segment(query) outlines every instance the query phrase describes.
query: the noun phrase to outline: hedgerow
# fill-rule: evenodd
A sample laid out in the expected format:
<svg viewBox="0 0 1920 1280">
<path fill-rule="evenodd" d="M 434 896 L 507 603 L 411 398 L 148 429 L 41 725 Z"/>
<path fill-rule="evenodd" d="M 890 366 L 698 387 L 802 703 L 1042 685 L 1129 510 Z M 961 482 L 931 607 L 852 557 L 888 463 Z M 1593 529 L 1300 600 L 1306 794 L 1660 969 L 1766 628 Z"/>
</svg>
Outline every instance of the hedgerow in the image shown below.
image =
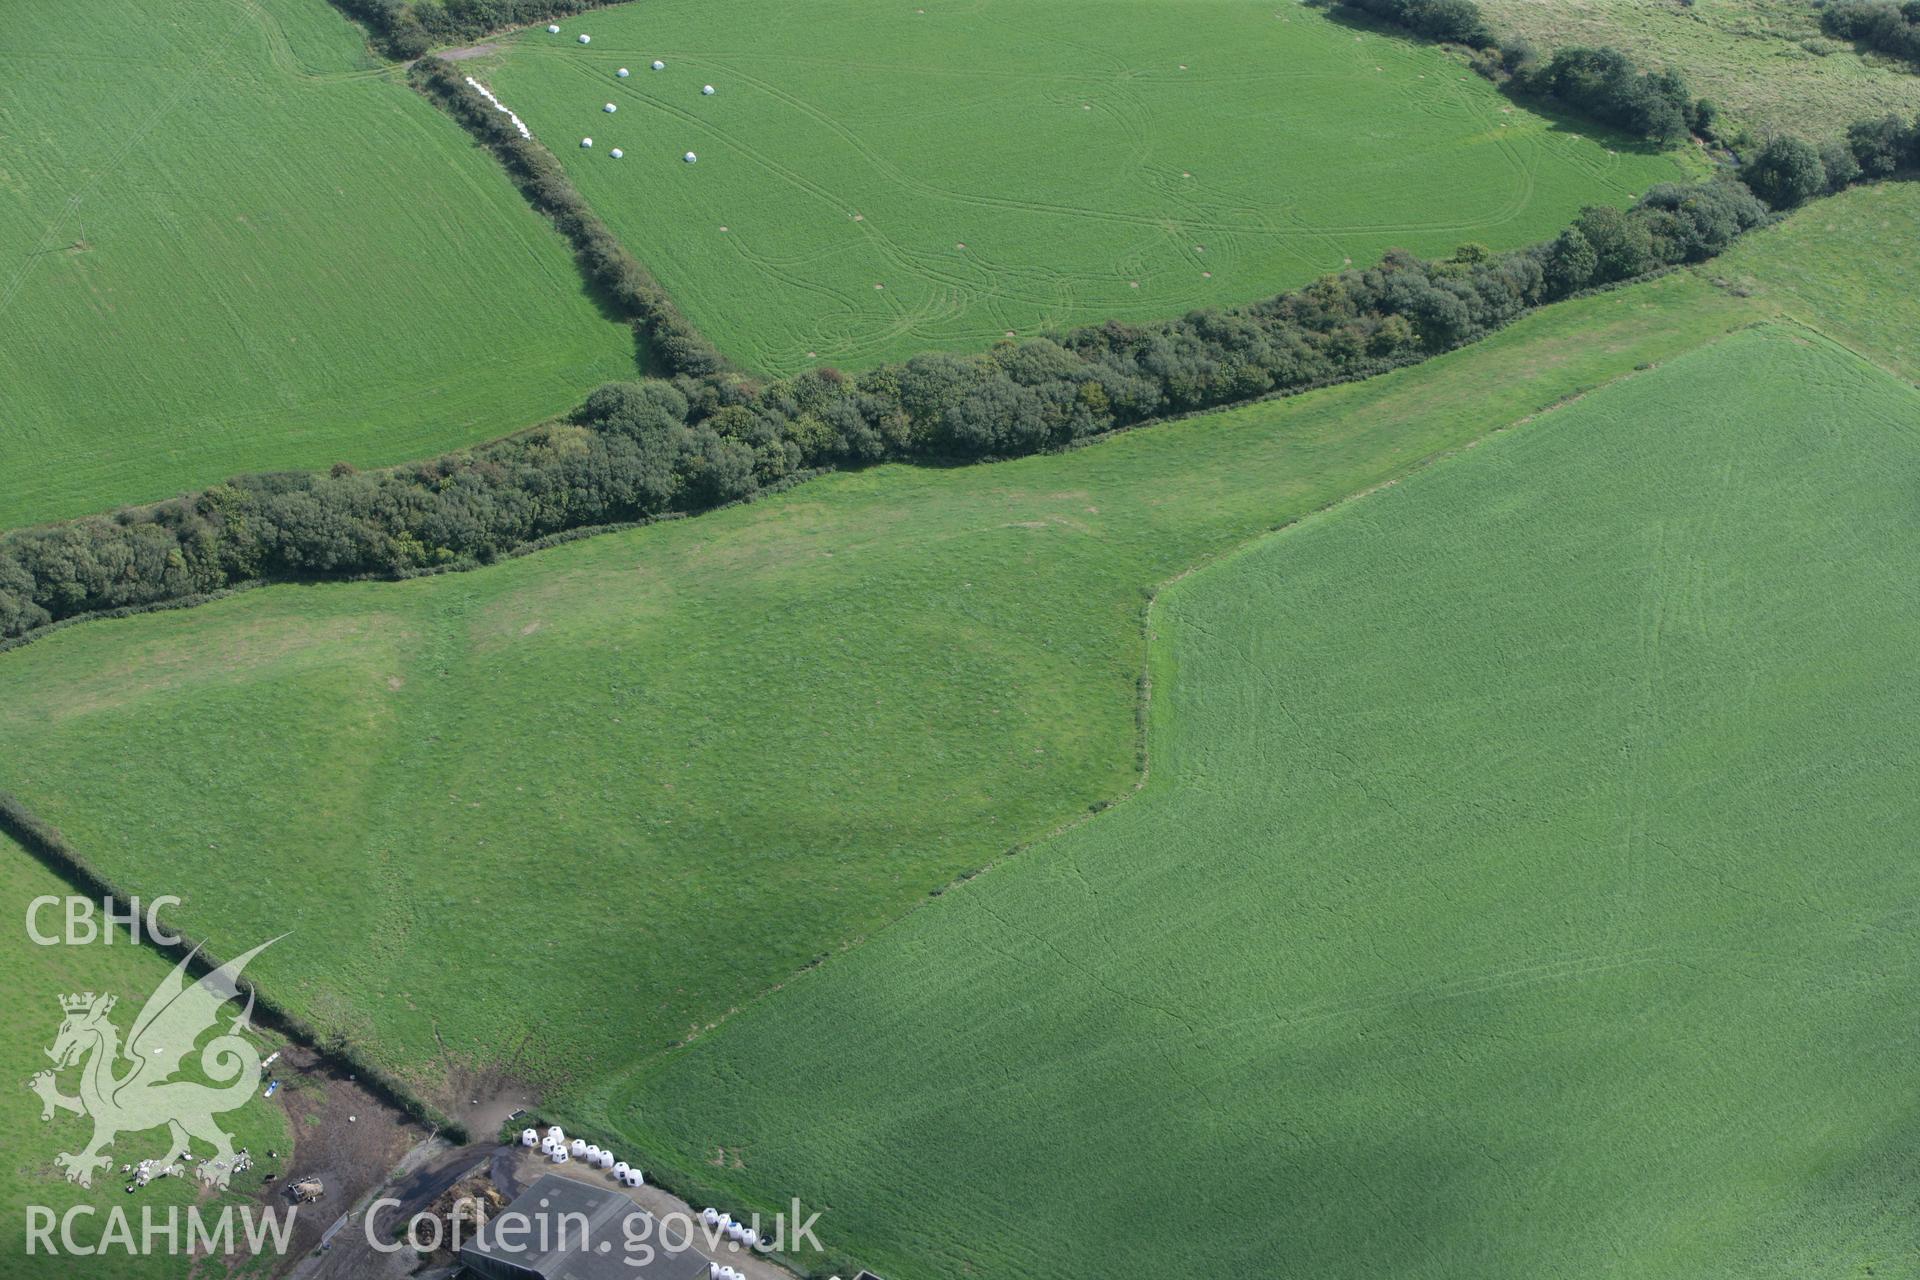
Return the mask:
<svg viewBox="0 0 1920 1280">
<path fill-rule="evenodd" d="M 1745 159 L 1734 176 L 1654 187 L 1629 209 L 1590 205 L 1555 240 L 1500 254 L 1472 244 L 1437 262 L 1392 250 L 1376 266 L 1327 276 L 1301 289 L 1238 308 L 1204 310 L 1150 325 L 1107 323 L 995 346 L 979 356 L 932 354 L 850 375 L 829 367 L 765 384 L 729 369 L 579 197 L 550 153 L 517 134 L 445 61 L 417 63 L 415 81 L 495 150 L 532 199 L 573 241 L 595 281 L 643 324 L 672 377 L 602 386 L 570 418 L 436 459 L 380 471 L 245 475 L 169 502 L 0 535 L 0 641 L 73 618 L 188 601 L 259 581 L 410 574 L 480 564 L 568 531 L 692 513 L 747 498 L 816 471 L 883 461 L 964 461 L 1038 453 L 1153 420 L 1360 378 L 1475 341 L 1539 305 L 1718 254 L 1740 234 L 1813 196 L 1920 164 L 1920 123 L 1893 117 L 1854 124 L 1843 147 L 1776 137 Z"/>
<path fill-rule="evenodd" d="M 613 305 L 638 325 L 645 347 L 668 374 L 709 374 L 724 368 L 727 361 L 679 309 L 665 289 L 623 245 L 580 194 L 556 158 L 538 142 L 520 135 L 503 114 L 472 89 L 453 65 L 439 58 L 424 58 L 410 70 L 414 84 L 494 153 L 531 203 L 549 217 L 570 242 L 590 283 Z"/>
<path fill-rule="evenodd" d="M 402 1080 L 366 1056 L 341 1034 L 321 1032 L 257 989 L 249 989 L 255 1021 L 313 1047 L 335 1066 L 351 1069 L 354 1078 L 371 1094 L 414 1120 L 460 1143 L 471 1137 L 464 1126 L 418 1095 Z M 0 834 L 9 837 L 68 883 L 90 898 L 127 903 L 140 901 L 102 873 L 70 845 L 61 832 L 32 811 L 13 794 L 0 789 Z M 218 969 L 225 960 L 204 942 L 189 935 L 176 923 L 162 922 L 175 941 L 163 944 L 150 932 L 145 940 L 165 956 L 188 960 L 190 973 L 198 976 Z"/>
<path fill-rule="evenodd" d="M 1591 205 L 1557 240 L 1498 255 L 1473 244 L 1438 262 L 1394 251 L 1373 267 L 1343 272 L 1244 308 L 1199 311 L 1147 326 L 1113 322 L 997 346 L 976 356 L 928 355 L 850 375 L 828 367 L 767 383 L 722 369 L 602 386 L 570 417 L 475 448 L 387 470 L 245 475 L 174 501 L 0 535 L 0 637 L 18 636 L 66 618 L 196 597 L 252 581 L 404 574 L 487 562 L 535 540 L 578 528 L 698 511 L 751 496 L 809 471 L 884 461 L 966 461 L 1050 450 L 1147 421 L 1365 376 L 1472 342 L 1545 302 L 1712 255 L 1768 216 L 1767 208 L 1736 180 L 1656 187 L 1630 210 Z"/>
</svg>

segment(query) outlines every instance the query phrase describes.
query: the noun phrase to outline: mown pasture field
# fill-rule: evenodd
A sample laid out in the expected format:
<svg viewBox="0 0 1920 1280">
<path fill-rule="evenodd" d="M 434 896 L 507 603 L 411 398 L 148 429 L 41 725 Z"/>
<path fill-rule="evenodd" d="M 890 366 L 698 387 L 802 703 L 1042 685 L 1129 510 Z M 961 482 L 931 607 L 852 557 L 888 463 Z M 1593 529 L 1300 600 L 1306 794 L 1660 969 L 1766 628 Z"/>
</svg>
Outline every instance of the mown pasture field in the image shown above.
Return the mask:
<svg viewBox="0 0 1920 1280">
<path fill-rule="evenodd" d="M 1707 97 L 1722 108 L 1730 124 L 1764 136 L 1769 130 L 1786 130 L 1821 139 L 1841 136 L 1852 121 L 1898 112 L 1909 117 L 1920 110 L 1920 80 L 1896 63 L 1875 55 L 1861 56 L 1849 43 L 1828 38 L 1820 31 L 1818 6 L 1801 0 L 1626 0 L 1476 0 L 1494 30 L 1524 35 L 1545 53 L 1570 45 L 1619 47 L 1644 65 L 1681 70 L 1696 95 Z"/>
<path fill-rule="evenodd" d="M 59 997 L 80 992 L 110 992 L 121 998 L 113 1021 L 126 1031 L 146 998 L 168 974 L 173 964 L 120 934 L 114 944 L 39 946 L 29 939 L 24 925 L 31 900 L 43 896 L 65 897 L 73 890 L 5 836 L 0 834 L 0 907 L 8 921 L 0 940 L 0 965 L 10 993 L 0 1020 L 0 1128 L 8 1137 L 8 1156 L 0 1171 L 0 1215 L 5 1221 L 4 1245 L 0 1247 L 0 1278 L 50 1278 L 92 1273 L 136 1280 L 177 1280 L 194 1272 L 193 1258 L 163 1253 L 94 1260 L 27 1252 L 27 1208 L 40 1205 L 61 1216 L 77 1205 L 92 1205 L 95 1216 L 76 1218 L 74 1236 L 83 1245 L 100 1240 L 110 1209 L 124 1209 L 138 1228 L 141 1210 L 150 1206 L 161 1220 L 169 1207 L 198 1202 L 209 1219 L 223 1205 L 257 1191 L 265 1166 L 238 1179 L 226 1198 L 198 1197 L 191 1180 L 159 1179 L 130 1196 L 118 1165 L 165 1154 L 165 1130 L 124 1136 L 106 1151 L 117 1160 L 88 1190 L 69 1182 L 54 1161 L 59 1153 L 80 1151 L 92 1136 L 92 1121 L 63 1112 L 43 1123 L 39 1098 L 26 1087 L 30 1077 L 52 1066 L 44 1051 L 54 1043 L 63 1017 Z M 220 1117 L 236 1144 L 258 1154 L 287 1148 L 292 1135 L 281 1107 L 257 1100 Z M 42 933 L 60 931 L 58 909 L 42 914 Z M 74 1094 L 77 1072 L 62 1075 L 62 1092 Z"/>
<path fill-rule="evenodd" d="M 1068 454 L 958 470 L 888 467 L 825 478 L 754 505 L 582 541 L 474 572 L 408 582 L 268 588 L 189 610 L 80 625 L 0 657 L 0 779 L 122 884 L 182 896 L 187 927 L 216 934 L 292 930 L 301 944 L 260 957 L 262 985 L 324 1032 L 342 1032 L 435 1093 L 448 1067 L 479 1059 L 574 1088 L 693 1033 L 812 962 L 875 932 L 942 884 L 1126 791 L 1137 773 L 1135 719 L 1147 591 L 1198 561 L 1581 391 L 1720 335 L 1756 311 L 1691 276 L 1546 310 L 1473 348 L 1373 381 L 1136 432 Z"/>
<path fill-rule="evenodd" d="M 1890 183 L 1856 189 L 1820 203 L 1762 235 L 1745 238 L 1701 271 L 1709 277 L 1795 315 L 1909 381 L 1920 382 L 1920 259 L 1913 251 L 1915 227 L 1920 227 L 1920 193 L 1912 183 Z"/>
<path fill-rule="evenodd" d="M 826 7 L 661 0 L 609 9 L 521 33 L 502 56 L 467 63 L 562 159 L 584 195 L 725 353 L 750 368 L 786 374 L 819 361 L 854 367 L 934 349 L 981 349 L 1005 336 L 1110 319 L 1138 321 L 1260 298 L 1397 246 L 1441 257 L 1466 240 L 1504 248 L 1551 236 L 1586 202 L 1622 202 L 1681 171 L 1675 157 L 1636 151 L 1520 109 L 1438 48 L 1334 21 L 1306 6 L 1234 0 L 933 4 L 871 0 Z"/>
<path fill-rule="evenodd" d="M 1913 934 L 1920 694 L 1910 677 L 1919 638 L 1920 393 L 1801 328 L 1749 330 L 1636 377 L 1256 545 L 1177 584 L 1152 614 L 1151 780 L 1141 795 L 973 880 L 610 1091 L 604 1114 L 634 1141 L 743 1201 L 828 1204 L 832 1242 L 902 1280 L 941 1276 L 1787 1277 L 1914 1273 L 1910 1206 L 1920 1186 Z"/>
<path fill-rule="evenodd" d="M 0 170 L 0 331 L 0 528 L 71 516 L 207 485 L 237 471 L 398 462 L 497 435 L 565 408 L 598 379 L 633 375 L 634 338 L 587 297 L 568 250 L 483 152 L 392 73 L 371 64 L 361 33 L 322 0 L 183 0 L 159 8 L 119 0 L 76 6 L 29 0 L 10 7 L 0 70 L 0 131 L 9 136 Z"/>
</svg>

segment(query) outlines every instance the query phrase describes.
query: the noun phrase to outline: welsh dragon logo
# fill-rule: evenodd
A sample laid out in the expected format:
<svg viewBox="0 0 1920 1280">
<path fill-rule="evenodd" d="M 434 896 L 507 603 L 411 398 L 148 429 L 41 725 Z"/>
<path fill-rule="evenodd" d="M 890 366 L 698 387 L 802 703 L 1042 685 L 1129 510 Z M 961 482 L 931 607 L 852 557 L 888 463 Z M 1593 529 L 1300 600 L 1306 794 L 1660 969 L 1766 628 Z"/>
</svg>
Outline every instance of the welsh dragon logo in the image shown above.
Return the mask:
<svg viewBox="0 0 1920 1280">
<path fill-rule="evenodd" d="M 201 1049 L 198 1040 L 219 1021 L 220 1008 L 237 997 L 242 968 L 276 938 L 190 983 L 186 971 L 194 956 L 183 959 L 146 1001 L 122 1047 L 119 1031 L 109 1019 L 117 998 L 92 992 L 60 997 L 65 1018 L 48 1055 L 56 1066 L 33 1077 L 28 1086 L 43 1100 L 42 1121 L 50 1121 L 58 1109 L 94 1119 L 93 1139 L 81 1152 L 58 1154 L 55 1162 L 72 1182 L 91 1187 L 94 1172 L 112 1163 L 102 1152 L 121 1134 L 135 1134 L 166 1126 L 171 1144 L 158 1163 L 166 1167 L 190 1155 L 194 1139 L 213 1147 L 213 1158 L 201 1166 L 201 1177 L 213 1186 L 226 1187 L 234 1161 L 232 1137 L 215 1122 L 216 1115 L 235 1109 L 254 1095 L 262 1072 L 257 1050 L 244 1036 L 254 1005 L 250 989 L 245 1009 Z M 59 1092 L 59 1073 L 80 1067 L 77 1098 Z M 197 1052 L 201 1074 L 213 1084 L 175 1078 Z"/>
</svg>

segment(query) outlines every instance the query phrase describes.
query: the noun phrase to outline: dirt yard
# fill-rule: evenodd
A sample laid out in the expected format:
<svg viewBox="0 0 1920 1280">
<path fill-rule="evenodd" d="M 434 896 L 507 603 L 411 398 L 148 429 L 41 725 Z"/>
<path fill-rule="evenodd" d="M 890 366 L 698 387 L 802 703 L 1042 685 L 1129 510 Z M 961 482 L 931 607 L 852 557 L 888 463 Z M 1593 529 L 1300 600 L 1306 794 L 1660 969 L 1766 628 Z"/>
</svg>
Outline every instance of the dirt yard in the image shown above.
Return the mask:
<svg viewBox="0 0 1920 1280">
<path fill-rule="evenodd" d="M 270 1158 L 256 1152 L 256 1167 L 262 1177 L 262 1199 L 279 1207 L 289 1203 L 283 1189 L 296 1179 L 314 1177 L 323 1180 L 325 1198 L 300 1206 L 283 1273 L 314 1250 L 324 1232 L 363 1196 L 383 1184 L 408 1152 L 428 1136 L 424 1130 L 368 1092 L 344 1070 L 328 1065 L 309 1047 L 289 1043 L 265 1074 L 282 1082 L 275 1098 L 287 1115 L 295 1146 Z"/>
</svg>

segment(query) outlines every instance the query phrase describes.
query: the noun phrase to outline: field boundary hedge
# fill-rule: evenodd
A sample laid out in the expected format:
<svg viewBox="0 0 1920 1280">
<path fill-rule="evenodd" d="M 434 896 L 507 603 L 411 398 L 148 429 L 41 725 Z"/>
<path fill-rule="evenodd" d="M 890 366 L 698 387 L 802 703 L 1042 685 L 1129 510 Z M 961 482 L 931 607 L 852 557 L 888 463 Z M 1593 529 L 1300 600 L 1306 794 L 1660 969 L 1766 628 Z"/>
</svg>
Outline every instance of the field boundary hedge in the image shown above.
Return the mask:
<svg viewBox="0 0 1920 1280">
<path fill-rule="evenodd" d="M 1659 183 L 1627 209 L 1591 204 L 1557 238 L 1500 254 L 1470 242 L 1442 261 L 1391 250 L 1373 267 L 1349 269 L 1261 301 L 1137 326 L 1113 321 L 996 345 L 979 355 L 926 354 L 850 376 L 829 366 L 768 383 L 731 369 L 578 194 L 552 153 L 520 133 L 445 60 L 427 57 L 411 68 L 411 81 L 496 153 L 530 200 L 570 238 L 591 279 L 642 325 L 672 377 L 602 385 L 571 415 L 479 446 L 363 475 L 340 463 L 327 473 L 246 474 L 177 499 L 0 534 L 0 646 L 66 621 L 202 602 L 248 583 L 406 577 L 487 563 L 570 534 L 709 510 L 830 470 L 888 461 L 934 464 L 1005 458 L 1065 448 L 1120 430 L 1370 376 L 1467 345 L 1548 303 L 1716 256 L 1739 236 L 1813 197 L 1920 165 L 1920 120 L 1857 121 L 1844 142 L 1818 147 L 1790 135 L 1772 138 L 1737 169 L 1694 184 Z M 1352 0 L 1365 13 L 1485 36 L 1473 0 Z M 1618 86 L 1680 85 L 1604 59 L 1576 66 Z"/>
<path fill-rule="evenodd" d="M 442 1113 L 342 1036 L 324 1036 L 254 984 L 250 989 L 257 1021 L 311 1048 L 329 1064 L 345 1067 L 373 1094 L 409 1117 L 463 1143 L 471 1138 L 464 1125 Z M 40 818 L 11 793 L 0 789 L 0 830 L 73 888 L 96 900 L 109 897 L 120 903 L 136 901 L 138 896 L 124 891 L 69 844 L 58 828 Z M 226 962 L 218 953 L 171 922 L 165 928 L 179 940 L 167 945 L 145 935 L 139 943 L 174 961 L 193 957 L 188 971 L 199 978 Z"/>
<path fill-rule="evenodd" d="M 1391 250 L 1383 260 L 1238 309 L 1199 311 L 1144 327 L 1108 323 L 996 346 L 976 356 L 926 355 L 852 376 L 824 367 L 769 384 L 729 371 L 603 385 L 573 415 L 469 449 L 381 471 L 244 475 L 176 500 L 0 534 L 0 642 L 79 617 L 202 600 L 249 582 L 397 578 L 490 562 L 566 534 L 713 509 L 830 470 L 881 462 L 960 463 L 1062 449 L 1123 429 L 1375 375 L 1471 343 L 1544 304 L 1711 257 L 1773 214 L 1743 183 L 1724 175 L 1702 183 L 1657 185 L 1629 210 L 1590 205 L 1556 239 L 1498 255 L 1471 243 L 1439 262 Z M 1832 185 L 1819 154 L 1797 139 L 1779 140 L 1789 164 L 1751 163 L 1747 174 L 1786 208 L 1806 183 Z M 1877 165 L 1876 148 L 1904 164 L 1920 158 L 1920 128 L 1894 121 L 1862 129 L 1858 149 Z"/>
<path fill-rule="evenodd" d="M 1135 775 L 1119 793 L 1092 802 L 1085 811 L 1010 846 L 980 865 L 969 867 L 929 890 L 925 901 L 915 903 L 856 941 L 863 948 L 905 923 L 932 902 L 980 877 L 999 871 L 1038 846 L 1051 842 L 1140 795 L 1152 779 L 1151 734 L 1156 617 L 1170 593 L 1193 576 L 1250 552 L 1273 538 L 1293 531 L 1442 464 L 1466 455 L 1478 446 L 1568 408 L 1596 392 L 1637 378 L 1659 366 L 1642 365 L 1516 418 L 1493 425 L 1470 441 L 1434 450 L 1391 477 L 1317 505 L 1208 554 L 1146 588 L 1137 618 L 1141 657 L 1134 698 Z M 719 1187 L 694 1165 L 679 1159 L 668 1142 L 646 1149 L 650 1183 L 692 1204 L 733 1205 L 771 1213 L 767 1206 L 748 1203 L 738 1192 Z M 630 1071 L 673 1054 L 696 1038 L 703 1038 L 823 964 L 832 955 L 822 954 L 797 967 L 785 980 L 753 995 L 693 1036 L 674 1041 L 642 1056 Z M 859 1273 L 863 1268 L 849 1256 L 830 1248 L 810 1269 L 802 1269 L 793 1258 L 785 1258 L 791 1268 L 812 1280 L 831 1274 Z M 599 1128 L 620 1131 L 605 1120 L 597 1099 L 583 1106 L 553 1108 L 567 1130 Z M 1772 322 L 1759 319 L 1730 331 L 1713 342 Z M 1623 286 L 1611 285 L 1587 293 L 1609 292 Z"/>
<path fill-rule="evenodd" d="M 587 280 L 633 322 L 645 345 L 671 375 L 713 374 L 727 367 L 726 359 L 680 310 L 669 294 L 596 214 L 548 148 L 518 132 L 504 115 L 472 88 L 453 64 L 434 56 L 420 59 L 408 70 L 411 83 L 495 156 L 532 206 L 547 217 L 569 242 Z"/>
</svg>

